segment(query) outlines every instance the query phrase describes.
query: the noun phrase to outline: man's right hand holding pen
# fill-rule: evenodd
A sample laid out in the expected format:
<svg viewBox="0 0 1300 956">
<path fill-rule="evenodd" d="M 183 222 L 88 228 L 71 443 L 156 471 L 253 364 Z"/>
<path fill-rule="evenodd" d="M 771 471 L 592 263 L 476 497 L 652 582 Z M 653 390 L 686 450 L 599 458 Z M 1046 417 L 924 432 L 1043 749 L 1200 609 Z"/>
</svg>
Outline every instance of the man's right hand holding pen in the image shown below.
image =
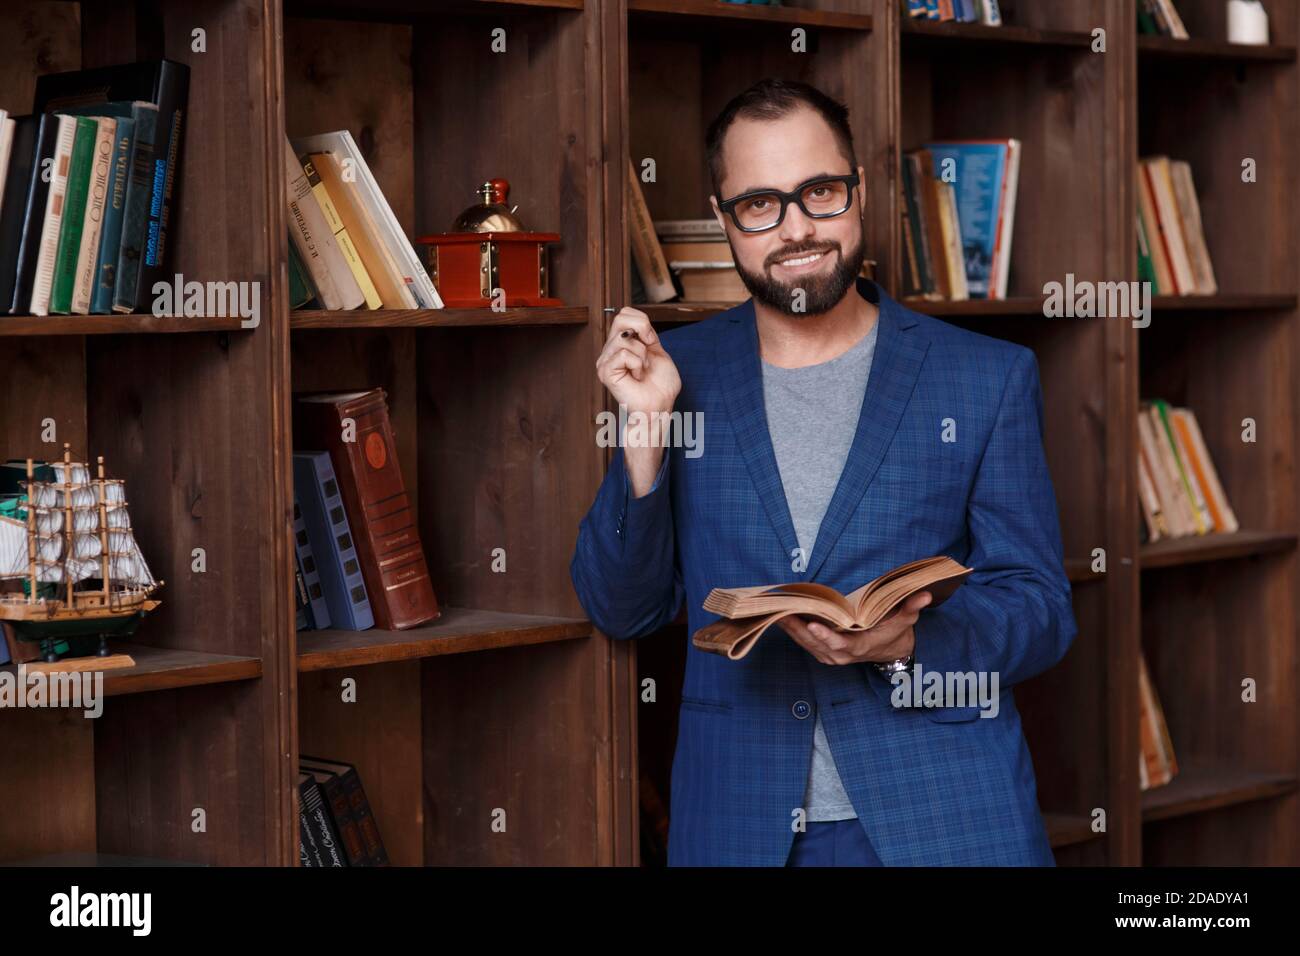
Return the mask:
<svg viewBox="0 0 1300 956">
<path fill-rule="evenodd" d="M 663 347 L 645 312 L 625 306 L 612 319 L 608 338 L 596 364 L 599 379 L 617 403 L 625 409 L 630 428 L 636 413 L 648 416 L 649 424 L 644 433 L 652 437 L 647 443 L 624 442 L 623 452 L 632 495 L 638 498 L 648 493 L 661 466 L 666 436 L 661 431 L 659 423 L 672 410 L 681 388 L 681 381 L 677 368 Z"/>
</svg>

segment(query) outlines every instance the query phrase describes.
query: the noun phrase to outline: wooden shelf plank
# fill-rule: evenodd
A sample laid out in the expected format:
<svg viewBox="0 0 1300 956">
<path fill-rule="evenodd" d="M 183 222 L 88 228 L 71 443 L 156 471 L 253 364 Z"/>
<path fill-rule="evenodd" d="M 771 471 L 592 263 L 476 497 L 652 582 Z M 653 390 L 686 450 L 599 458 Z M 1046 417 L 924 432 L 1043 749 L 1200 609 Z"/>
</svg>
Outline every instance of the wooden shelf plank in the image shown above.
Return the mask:
<svg viewBox="0 0 1300 956">
<path fill-rule="evenodd" d="M 1153 296 L 1152 309 L 1159 312 L 1220 310 L 1225 311 L 1268 310 L 1289 310 L 1297 307 L 1297 298 L 1296 294 L 1219 294 L 1208 296 Z"/>
<path fill-rule="evenodd" d="M 1221 533 L 1167 539 L 1141 546 L 1139 554 L 1139 568 L 1146 569 L 1170 567 L 1273 553 L 1294 549 L 1297 543 L 1297 534 L 1289 532 L 1281 532 L 1243 530 L 1231 534 Z"/>
<path fill-rule="evenodd" d="M 109 315 L 0 316 L 0 336 L 35 336 L 158 333 L 176 333 L 243 330 L 239 317 L 214 317 L 154 316 L 150 314 L 112 314 Z"/>
<path fill-rule="evenodd" d="M 645 312 L 653 322 L 684 322 L 697 321 L 709 318 L 719 313 L 735 307 L 736 303 L 706 302 L 670 302 L 655 304 L 634 304 L 632 307 Z"/>
<path fill-rule="evenodd" d="M 262 676 L 262 662 L 258 658 L 215 654 L 179 649 L 111 642 L 113 652 L 129 654 L 136 661 L 133 667 L 103 671 L 105 696 L 114 696 L 200 685 L 253 679 Z M 17 674 L 17 665 L 0 666 L 0 671 Z"/>
<path fill-rule="evenodd" d="M 285 16 L 309 19 L 352 19 L 401 22 L 410 22 L 457 15 L 487 15 L 518 11 L 542 10 L 579 11 L 584 10 L 584 0 L 442 0 L 436 5 L 426 0 L 309 0 L 284 0 Z"/>
<path fill-rule="evenodd" d="M 1102 836 L 1092 829 L 1090 819 L 1086 815 L 1044 812 L 1042 816 L 1048 833 L 1050 845 L 1055 848 L 1086 842 Z"/>
<path fill-rule="evenodd" d="M 592 624 L 584 619 L 531 615 L 464 608 L 442 608 L 442 617 L 431 625 L 402 631 L 371 630 L 361 631 L 328 630 L 298 632 L 298 670 L 309 671 L 412 659 L 586 638 L 592 634 Z"/>
<path fill-rule="evenodd" d="M 298 310 L 290 313 L 290 329 L 391 328 L 420 327 L 528 326 L 543 325 L 582 325 L 588 321 L 588 309 L 584 306 L 551 308 L 511 308 L 500 311 L 481 308 L 448 308 L 433 310 Z"/>
<path fill-rule="evenodd" d="M 1043 297 L 1016 297 L 1000 300 L 975 299 L 958 301 L 911 298 L 900 300 L 900 304 L 917 312 L 937 317 L 952 316 L 956 317 L 971 316 L 1000 316 L 1029 314 L 1041 315 L 1044 301 Z"/>
<path fill-rule="evenodd" d="M 1137 47 L 1140 58 L 1168 57 L 1181 57 L 1190 59 L 1217 60 L 1229 63 L 1251 61 L 1294 62 L 1296 58 L 1295 46 L 1273 44 L 1262 46 L 1239 44 L 1201 38 L 1178 40 L 1163 36 L 1141 35 L 1137 39 Z"/>
<path fill-rule="evenodd" d="M 781 6 L 724 3 L 707 0 L 628 0 L 628 16 L 734 25 L 745 24 L 795 26 L 868 32 L 872 29 L 873 19 L 870 15 Z"/>
<path fill-rule="evenodd" d="M 1142 816 L 1145 823 L 1205 812 L 1293 792 L 1297 789 L 1297 777 L 1293 774 L 1246 770 L 1228 767 L 1184 767 L 1170 784 L 1142 793 Z"/>
<path fill-rule="evenodd" d="M 1092 37 L 1088 32 L 1045 30 L 1007 25 L 994 27 L 984 25 L 902 18 L 899 23 L 903 42 L 913 41 L 966 43 L 979 46 L 1000 45 L 1027 47 L 1091 49 Z"/>
</svg>

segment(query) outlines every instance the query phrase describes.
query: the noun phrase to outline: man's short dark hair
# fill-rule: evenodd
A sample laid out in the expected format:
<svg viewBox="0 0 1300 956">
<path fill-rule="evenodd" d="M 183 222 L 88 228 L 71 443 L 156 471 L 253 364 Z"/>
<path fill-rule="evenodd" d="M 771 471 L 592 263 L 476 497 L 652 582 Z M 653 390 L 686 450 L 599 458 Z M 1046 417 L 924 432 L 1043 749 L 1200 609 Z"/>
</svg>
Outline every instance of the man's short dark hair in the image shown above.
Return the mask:
<svg viewBox="0 0 1300 956">
<path fill-rule="evenodd" d="M 810 108 L 820 115 L 830 127 L 853 172 L 857 166 L 846 106 L 809 84 L 799 81 L 776 78 L 767 78 L 759 81 L 730 100 L 710 125 L 706 134 L 706 158 L 713 192 L 719 201 L 725 198 L 720 192 L 720 183 L 723 177 L 722 146 L 726 133 L 737 118 L 772 121 L 783 117 L 800 107 Z"/>
</svg>

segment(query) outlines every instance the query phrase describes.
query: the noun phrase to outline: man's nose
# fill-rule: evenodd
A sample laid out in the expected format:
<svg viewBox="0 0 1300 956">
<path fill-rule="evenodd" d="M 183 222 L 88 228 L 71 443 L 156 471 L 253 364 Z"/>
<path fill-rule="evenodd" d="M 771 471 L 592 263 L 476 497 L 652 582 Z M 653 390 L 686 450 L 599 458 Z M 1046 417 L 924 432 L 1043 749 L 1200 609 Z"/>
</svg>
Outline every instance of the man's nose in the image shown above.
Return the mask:
<svg viewBox="0 0 1300 956">
<path fill-rule="evenodd" d="M 814 221 L 804 213 L 802 209 L 795 203 L 790 203 L 787 208 L 785 216 L 780 228 L 780 237 L 790 242 L 802 241 L 813 234 L 815 230 Z"/>
</svg>

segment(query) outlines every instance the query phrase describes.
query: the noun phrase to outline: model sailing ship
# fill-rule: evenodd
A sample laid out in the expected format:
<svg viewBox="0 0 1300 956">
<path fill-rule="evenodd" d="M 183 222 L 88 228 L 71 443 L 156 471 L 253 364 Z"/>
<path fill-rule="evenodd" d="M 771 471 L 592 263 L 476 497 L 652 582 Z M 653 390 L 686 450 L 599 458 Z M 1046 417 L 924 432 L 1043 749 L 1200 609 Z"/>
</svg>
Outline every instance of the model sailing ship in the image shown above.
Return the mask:
<svg viewBox="0 0 1300 956">
<path fill-rule="evenodd" d="M 85 654 L 98 638 L 97 655 L 108 657 L 108 639 L 133 634 L 142 617 L 161 603 L 150 596 L 164 583 L 154 579 L 132 533 L 123 480 L 105 479 L 102 455 L 97 460 L 97 476 L 92 479 L 88 465 L 71 461 L 70 447 L 65 445 L 63 461 L 37 465 L 27 458 L 25 494 L 5 502 L 0 514 L 0 580 L 23 581 L 22 591 L 11 588 L 0 595 L 0 618 L 21 641 L 38 642 L 45 662 L 57 662 L 64 653 Z"/>
</svg>

